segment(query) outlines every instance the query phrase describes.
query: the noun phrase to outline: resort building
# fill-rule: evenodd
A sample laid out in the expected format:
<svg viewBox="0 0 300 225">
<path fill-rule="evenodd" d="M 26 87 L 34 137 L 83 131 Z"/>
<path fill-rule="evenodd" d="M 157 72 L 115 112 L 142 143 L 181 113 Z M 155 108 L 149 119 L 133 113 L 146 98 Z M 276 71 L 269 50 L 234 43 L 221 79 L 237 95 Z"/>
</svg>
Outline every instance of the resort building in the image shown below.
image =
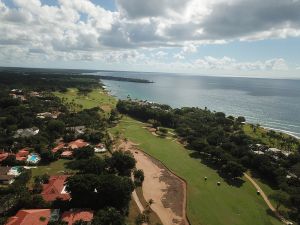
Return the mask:
<svg viewBox="0 0 300 225">
<path fill-rule="evenodd" d="M 70 200 L 70 194 L 66 192 L 65 187 L 65 182 L 68 177 L 67 175 L 59 175 L 57 176 L 51 176 L 48 183 L 43 185 L 43 190 L 41 193 L 42 196 L 45 201 L 50 202 L 54 201 L 57 199 L 66 200 Z"/>
<path fill-rule="evenodd" d="M 16 131 L 13 137 L 15 138 L 28 137 L 34 136 L 38 134 L 39 133 L 39 129 L 35 127 L 32 128 L 20 129 L 19 129 Z"/>
<path fill-rule="evenodd" d="M 58 215 L 57 210 L 45 209 L 31 209 L 29 210 L 19 210 L 17 214 L 14 216 L 10 217 L 5 225 L 46 225 L 51 221 L 57 221 L 58 219 Z"/>
<path fill-rule="evenodd" d="M 91 222 L 93 218 L 93 211 L 83 211 L 79 210 L 81 211 L 67 211 L 63 213 L 62 217 L 62 221 L 64 221 L 68 223 L 68 225 L 72 225 L 75 224 L 76 221 L 80 221 L 81 220 L 87 222 Z"/>
</svg>

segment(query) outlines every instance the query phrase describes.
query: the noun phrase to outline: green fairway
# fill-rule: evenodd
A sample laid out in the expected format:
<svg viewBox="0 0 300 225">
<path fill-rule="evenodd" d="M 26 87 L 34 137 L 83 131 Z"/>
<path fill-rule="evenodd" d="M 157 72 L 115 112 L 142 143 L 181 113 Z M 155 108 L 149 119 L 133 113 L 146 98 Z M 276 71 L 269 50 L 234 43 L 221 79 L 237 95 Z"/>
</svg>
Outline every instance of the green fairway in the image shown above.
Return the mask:
<svg viewBox="0 0 300 225">
<path fill-rule="evenodd" d="M 158 138 L 143 128 L 144 124 L 129 118 L 125 117 L 116 128 L 112 128 L 111 132 L 120 132 L 127 138 L 135 143 L 140 144 L 140 148 L 154 157 L 162 161 L 167 167 L 186 180 L 188 184 L 188 216 L 192 225 L 276 225 L 282 223 L 267 213 L 268 208 L 264 201 L 257 195 L 254 187 L 247 181 L 240 187 L 231 186 L 225 183 L 221 177 L 213 170 L 201 163 L 199 159 L 190 158 L 189 151 L 173 140 Z M 221 180 L 221 186 L 219 187 L 215 184 Z M 204 176 L 208 176 L 208 181 L 204 181 Z"/>
<path fill-rule="evenodd" d="M 117 102 L 116 99 L 111 96 L 108 95 L 104 90 L 100 89 L 95 89 L 86 96 L 82 95 L 78 95 L 78 90 L 76 89 L 68 89 L 68 92 L 64 93 L 60 92 L 54 92 L 54 94 L 62 99 L 63 99 L 68 103 L 75 103 L 76 105 L 80 105 L 83 107 L 76 107 L 77 112 L 78 111 L 83 109 L 87 109 L 95 107 L 101 107 L 104 111 L 108 112 L 113 108 L 114 108 Z"/>
</svg>

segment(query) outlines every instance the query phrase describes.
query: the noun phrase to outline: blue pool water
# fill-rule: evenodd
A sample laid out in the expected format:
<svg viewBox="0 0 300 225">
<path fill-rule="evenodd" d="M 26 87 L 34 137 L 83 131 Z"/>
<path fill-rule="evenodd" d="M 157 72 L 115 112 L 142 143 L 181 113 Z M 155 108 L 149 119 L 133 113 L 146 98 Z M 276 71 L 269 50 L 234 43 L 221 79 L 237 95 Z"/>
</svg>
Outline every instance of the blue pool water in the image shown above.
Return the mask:
<svg viewBox="0 0 300 225">
<path fill-rule="evenodd" d="M 27 160 L 29 162 L 37 163 L 35 162 L 39 161 L 39 157 L 36 155 L 30 155 Z"/>
</svg>

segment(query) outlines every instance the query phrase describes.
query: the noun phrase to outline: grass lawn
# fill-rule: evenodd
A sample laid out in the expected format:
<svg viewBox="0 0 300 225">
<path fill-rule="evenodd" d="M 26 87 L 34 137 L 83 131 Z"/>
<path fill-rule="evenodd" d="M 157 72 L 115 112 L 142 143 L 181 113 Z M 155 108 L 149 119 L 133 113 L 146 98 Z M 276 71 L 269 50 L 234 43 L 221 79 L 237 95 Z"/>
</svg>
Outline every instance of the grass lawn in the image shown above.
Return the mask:
<svg viewBox="0 0 300 225">
<path fill-rule="evenodd" d="M 83 108 L 77 107 L 76 110 L 78 110 L 87 109 L 100 106 L 105 112 L 110 112 L 110 110 L 116 106 L 117 100 L 111 96 L 108 95 L 104 90 L 100 89 L 95 89 L 86 96 L 80 95 L 78 95 L 78 90 L 76 89 L 68 89 L 68 92 L 64 93 L 60 92 L 54 92 L 55 95 L 61 98 L 64 98 L 68 104 L 69 103 L 74 102 L 75 104 L 83 106 L 81 107 Z"/>
<path fill-rule="evenodd" d="M 37 168 L 35 168 L 31 169 L 32 173 L 32 177 L 29 184 L 33 184 L 34 178 L 35 176 L 44 175 L 42 174 L 56 175 L 63 174 L 63 171 L 72 173 L 72 170 L 68 169 L 65 168 L 65 163 L 70 162 L 70 160 L 62 159 L 60 159 L 48 165 L 44 166 L 37 166 Z"/>
<path fill-rule="evenodd" d="M 256 132 L 254 132 L 250 125 L 251 124 L 245 124 L 243 127 L 244 132 L 249 136 L 252 138 L 256 139 L 258 142 L 259 143 L 264 144 L 270 147 L 274 147 L 280 149 L 282 149 L 282 145 L 278 139 L 270 137 L 271 136 L 267 135 L 268 130 L 261 127 L 256 128 Z M 291 150 L 295 151 L 297 149 L 297 145 L 295 144 L 291 146 Z M 282 133 L 282 136 L 285 138 L 289 138 L 289 135 Z"/>
<path fill-rule="evenodd" d="M 274 188 L 270 185 L 267 183 L 262 179 L 254 175 L 250 172 L 247 172 L 255 181 L 262 189 L 268 197 L 273 194 L 277 192 L 278 190 Z M 279 210 L 288 211 L 290 210 L 286 207 L 287 206 L 281 205 L 279 209 Z M 271 198 L 269 198 L 270 201 L 275 208 L 277 204 L 277 202 Z"/>
<path fill-rule="evenodd" d="M 120 132 L 125 137 L 134 142 L 140 144 L 140 148 L 149 154 L 163 162 L 167 167 L 186 180 L 188 184 L 188 216 L 192 225 L 278 225 L 282 223 L 267 213 L 268 208 L 264 201 L 257 195 L 254 187 L 247 181 L 240 187 L 231 186 L 225 183 L 221 177 L 212 169 L 201 163 L 200 159 L 195 159 L 189 156 L 189 151 L 175 141 L 160 138 L 153 135 L 142 127 L 146 125 L 129 118 L 124 117 L 118 126 L 110 131 L 113 133 Z M 202 177 L 208 176 L 208 180 L 206 183 Z M 219 187 L 215 184 L 219 181 L 223 184 Z"/>
</svg>

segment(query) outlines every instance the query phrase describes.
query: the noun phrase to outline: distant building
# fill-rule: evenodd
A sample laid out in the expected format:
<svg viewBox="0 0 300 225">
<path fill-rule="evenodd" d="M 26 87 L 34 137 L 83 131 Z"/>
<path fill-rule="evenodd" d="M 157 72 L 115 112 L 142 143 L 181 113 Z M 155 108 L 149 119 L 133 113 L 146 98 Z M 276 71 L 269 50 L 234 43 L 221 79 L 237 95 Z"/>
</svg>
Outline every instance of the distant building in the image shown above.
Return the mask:
<svg viewBox="0 0 300 225">
<path fill-rule="evenodd" d="M 76 150 L 74 149 L 82 148 L 90 145 L 82 139 L 78 139 L 74 141 L 73 141 L 68 144 L 68 148 L 71 150 Z"/>
<path fill-rule="evenodd" d="M 73 157 L 73 151 L 65 151 L 61 153 L 61 158 L 70 159 L 74 158 Z"/>
<path fill-rule="evenodd" d="M 252 152 L 258 155 L 262 155 L 266 154 L 262 151 L 254 151 Z"/>
<path fill-rule="evenodd" d="M 275 148 L 270 148 L 266 151 L 269 152 L 276 154 L 279 154 L 280 153 L 286 156 L 287 157 L 291 154 L 293 153 L 291 152 L 290 152 L 282 150 Z"/>
<path fill-rule="evenodd" d="M 81 220 L 87 222 L 91 222 L 93 218 L 93 211 L 88 211 L 76 210 L 74 211 L 67 211 L 62 214 L 62 221 L 64 221 L 68 223 L 68 225 L 72 225 L 75 224 L 76 221 L 80 221 Z"/>
<path fill-rule="evenodd" d="M 23 94 L 23 90 L 19 89 L 13 89 L 9 92 L 11 93 L 16 94 Z"/>
<path fill-rule="evenodd" d="M 269 152 L 275 153 L 279 153 L 282 151 L 276 148 L 270 148 L 266 151 Z"/>
<path fill-rule="evenodd" d="M 5 152 L 1 152 L 0 155 L 0 163 L 6 159 L 9 155 L 9 153 Z"/>
<path fill-rule="evenodd" d="M 67 145 L 63 142 L 59 142 L 58 145 L 51 150 L 54 154 L 55 153 L 62 149 L 64 149 L 66 146 Z"/>
<path fill-rule="evenodd" d="M 58 117 L 61 113 L 62 112 L 44 112 L 42 113 L 38 113 L 36 117 L 42 119 L 48 118 L 57 119 Z"/>
<path fill-rule="evenodd" d="M 66 192 L 65 188 L 65 184 L 66 180 L 68 177 L 67 175 L 61 175 L 57 176 L 51 176 L 48 183 L 43 185 L 43 190 L 41 193 L 42 196 L 45 201 L 50 202 L 54 201 L 57 199 L 66 200 L 70 200 L 70 194 Z"/>
<path fill-rule="evenodd" d="M 107 151 L 107 150 L 104 144 L 99 144 L 94 147 L 94 152 L 97 153 L 103 153 Z"/>
<path fill-rule="evenodd" d="M 16 155 L 16 160 L 19 161 L 26 161 L 29 154 L 29 150 L 26 148 L 19 150 Z"/>
<path fill-rule="evenodd" d="M 11 169 L 11 167 L 0 167 L 0 183 L 2 184 L 9 185 L 7 184 L 12 184 L 14 182 L 15 176 L 13 175 L 8 175 L 8 174 Z"/>
<path fill-rule="evenodd" d="M 74 127 L 67 127 L 66 130 L 69 131 L 75 132 L 74 133 L 77 138 L 78 136 L 84 134 L 86 130 L 86 127 L 84 126 L 76 126 Z"/>
<path fill-rule="evenodd" d="M 59 217 L 59 212 L 58 210 L 44 209 L 31 209 L 29 210 L 19 210 L 17 214 L 14 216 L 10 217 L 5 225 L 46 225 L 51 221 L 57 221 Z"/>
<path fill-rule="evenodd" d="M 29 93 L 29 96 L 32 97 L 42 97 L 40 93 L 38 92 L 33 91 Z"/>
<path fill-rule="evenodd" d="M 19 129 L 16 131 L 14 136 L 13 136 L 14 138 L 29 137 L 37 135 L 39 133 L 39 129 L 35 127 L 32 128 L 20 129 Z"/>
<path fill-rule="evenodd" d="M 21 167 L 17 166 L 13 167 L 11 167 L 11 168 L 7 174 L 7 175 L 11 175 L 15 177 L 19 176 L 21 173 Z"/>
</svg>

